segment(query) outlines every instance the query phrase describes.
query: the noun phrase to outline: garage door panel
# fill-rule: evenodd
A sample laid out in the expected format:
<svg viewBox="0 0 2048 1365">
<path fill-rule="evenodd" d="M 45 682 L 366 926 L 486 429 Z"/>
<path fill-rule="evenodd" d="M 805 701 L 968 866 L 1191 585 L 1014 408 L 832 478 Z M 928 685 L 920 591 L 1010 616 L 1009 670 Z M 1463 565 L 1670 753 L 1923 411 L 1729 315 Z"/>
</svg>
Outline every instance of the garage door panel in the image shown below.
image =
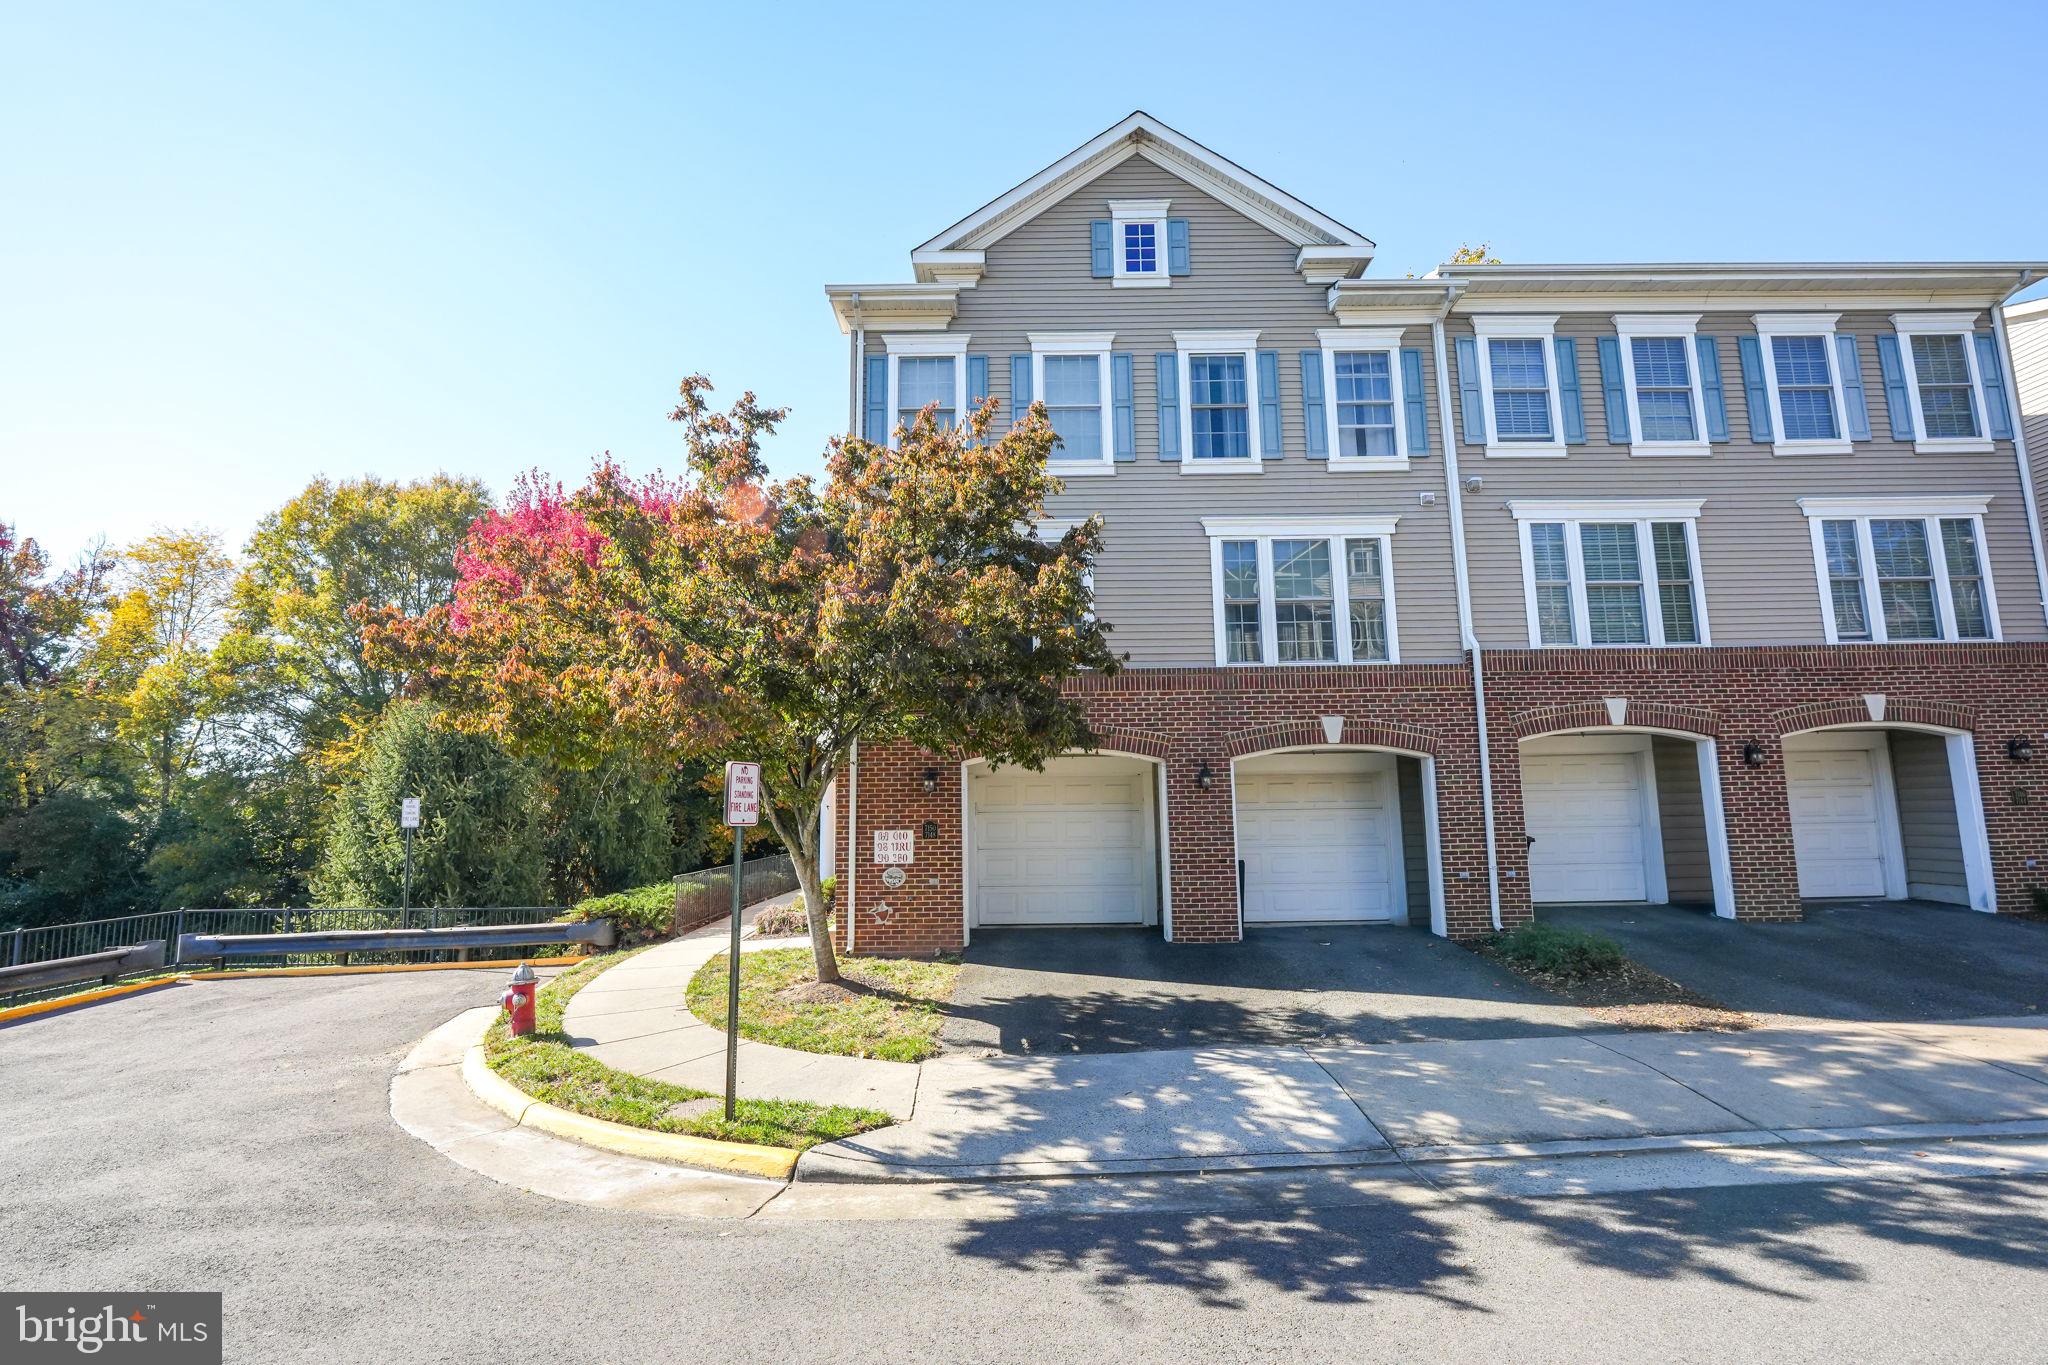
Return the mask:
<svg viewBox="0 0 2048 1365">
<path fill-rule="evenodd" d="M 1245 919 L 1249 923 L 1389 920 L 1397 913 L 1391 871 L 1398 828 L 1385 798 L 1387 774 L 1378 771 L 1346 773 L 1242 773 L 1237 780 L 1238 850 L 1246 869 Z"/>
<path fill-rule="evenodd" d="M 1535 840 L 1530 846 L 1531 897 L 1537 903 L 1556 903 L 1648 900 L 1650 884 L 1647 861 L 1651 845 L 1646 827 L 1646 790 L 1639 752 L 1594 754 L 1524 754 L 1521 766 L 1526 830 Z"/>
<path fill-rule="evenodd" d="M 977 923 L 992 925 L 1135 924 L 1150 920 L 1157 891 L 1153 867 L 1148 772 L 1127 769 L 1109 774 L 1076 772 L 1077 766 L 1098 760 L 1052 760 L 1041 774 L 1017 769 L 973 776 L 970 783 L 973 822 L 972 897 Z"/>
<path fill-rule="evenodd" d="M 1881 897 L 1887 894 L 1887 839 L 1875 753 L 1865 748 L 1798 752 L 1787 749 L 1786 776 L 1800 895 L 1814 898 Z"/>
</svg>

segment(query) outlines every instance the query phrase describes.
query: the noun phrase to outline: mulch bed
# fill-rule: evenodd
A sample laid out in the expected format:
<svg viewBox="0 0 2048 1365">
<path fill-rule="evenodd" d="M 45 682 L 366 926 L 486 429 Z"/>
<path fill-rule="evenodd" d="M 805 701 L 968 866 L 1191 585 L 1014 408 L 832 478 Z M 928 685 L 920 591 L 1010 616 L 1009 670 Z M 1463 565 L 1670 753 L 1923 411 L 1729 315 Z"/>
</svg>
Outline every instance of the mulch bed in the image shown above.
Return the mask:
<svg viewBox="0 0 2048 1365">
<path fill-rule="evenodd" d="M 1570 978 L 1518 966 L 1484 943 L 1471 949 L 1511 973 L 1610 1023 L 1631 1030 L 1662 1031 L 1743 1031 L 1758 1026 L 1755 1017 L 1729 1008 L 1630 959 L 1615 970 L 1585 977 Z"/>
</svg>

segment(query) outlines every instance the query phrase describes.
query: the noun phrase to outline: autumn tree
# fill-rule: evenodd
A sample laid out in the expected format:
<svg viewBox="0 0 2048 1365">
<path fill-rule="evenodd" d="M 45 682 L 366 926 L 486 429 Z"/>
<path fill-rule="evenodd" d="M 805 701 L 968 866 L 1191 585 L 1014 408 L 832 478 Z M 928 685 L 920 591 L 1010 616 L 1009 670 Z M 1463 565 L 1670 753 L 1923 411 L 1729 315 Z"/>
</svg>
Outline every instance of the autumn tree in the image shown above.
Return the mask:
<svg viewBox="0 0 2048 1365">
<path fill-rule="evenodd" d="M 724 413 L 710 409 L 708 379 L 691 376 L 671 417 L 683 426 L 688 473 L 637 479 L 606 460 L 574 494 L 532 478 L 473 530 L 462 553 L 454 602 L 413 616 L 391 609 L 364 614 L 371 657 L 412 671 L 459 725 L 575 768 L 630 750 L 673 764 L 731 758 L 761 761 L 769 822 L 790 853 L 805 896 L 819 980 L 839 980 L 818 877 L 819 808 L 856 745 L 908 740 L 929 750 L 1029 765 L 1093 741 L 1081 709 L 1061 689 L 1079 671 L 1117 669 L 1085 584 L 1101 535 L 1094 518 L 1047 542 L 1033 533 L 1057 484 L 1045 463 L 1056 439 L 1041 406 L 998 435 L 993 402 L 984 402 L 959 428 L 937 425 L 929 409 L 889 447 L 849 437 L 831 444 L 824 487 L 805 477 L 771 483 L 759 446 L 785 414 L 759 406 L 750 392 Z"/>
<path fill-rule="evenodd" d="M 1495 265 L 1502 264 L 1500 258 L 1492 255 L 1489 243 L 1483 241 L 1476 246 L 1463 242 L 1450 258 L 1448 264 L 1457 265 Z"/>
</svg>

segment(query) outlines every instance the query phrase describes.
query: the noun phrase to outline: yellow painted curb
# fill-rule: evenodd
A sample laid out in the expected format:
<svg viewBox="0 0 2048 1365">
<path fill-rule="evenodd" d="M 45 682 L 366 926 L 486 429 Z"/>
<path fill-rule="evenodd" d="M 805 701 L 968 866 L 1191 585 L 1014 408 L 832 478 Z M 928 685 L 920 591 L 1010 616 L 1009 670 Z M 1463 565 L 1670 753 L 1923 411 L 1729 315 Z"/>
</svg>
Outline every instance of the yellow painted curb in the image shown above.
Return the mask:
<svg viewBox="0 0 2048 1365">
<path fill-rule="evenodd" d="M 311 966 L 192 972 L 185 975 L 189 980 L 234 980 L 287 977 L 391 973 L 456 970 L 511 969 L 523 963 L 536 967 L 576 965 L 589 959 L 578 956 L 442 963 L 412 963 L 351 966 Z"/>
<path fill-rule="evenodd" d="M 112 986 L 58 998 L 0 1010 L 0 1024 L 170 986 L 182 984 L 186 978 L 178 976 L 156 980 Z"/>
<path fill-rule="evenodd" d="M 465 1053 L 462 1076 L 483 1103 L 513 1119 L 516 1124 L 577 1142 L 626 1155 L 733 1173 L 787 1181 L 792 1177 L 800 1154 L 793 1150 L 646 1130 L 588 1116 L 535 1100 L 490 1069 L 480 1045 Z"/>
</svg>

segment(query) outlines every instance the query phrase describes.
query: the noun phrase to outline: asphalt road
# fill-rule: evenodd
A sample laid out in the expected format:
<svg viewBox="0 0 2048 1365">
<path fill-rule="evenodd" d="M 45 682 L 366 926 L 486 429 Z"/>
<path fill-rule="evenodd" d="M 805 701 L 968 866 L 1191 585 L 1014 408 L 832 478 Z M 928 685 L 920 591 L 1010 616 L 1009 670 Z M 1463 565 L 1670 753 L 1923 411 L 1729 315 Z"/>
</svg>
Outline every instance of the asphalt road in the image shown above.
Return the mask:
<svg viewBox="0 0 2048 1365">
<path fill-rule="evenodd" d="M 392 1124 L 386 1088 L 411 1042 L 459 1009 L 491 999 L 495 975 L 430 974 L 198 984 L 0 1030 L 0 1286 L 11 1289 L 224 1289 L 231 1361 L 1060 1361 L 1651 1360 L 2040 1360 L 2048 1357 L 2048 1182 L 2028 1180 L 1737 1187 L 1538 1201 L 1373 1198 L 1265 1218 L 1162 1211 L 976 1222 L 695 1223 L 595 1211 L 523 1194 L 457 1167 Z"/>
</svg>

